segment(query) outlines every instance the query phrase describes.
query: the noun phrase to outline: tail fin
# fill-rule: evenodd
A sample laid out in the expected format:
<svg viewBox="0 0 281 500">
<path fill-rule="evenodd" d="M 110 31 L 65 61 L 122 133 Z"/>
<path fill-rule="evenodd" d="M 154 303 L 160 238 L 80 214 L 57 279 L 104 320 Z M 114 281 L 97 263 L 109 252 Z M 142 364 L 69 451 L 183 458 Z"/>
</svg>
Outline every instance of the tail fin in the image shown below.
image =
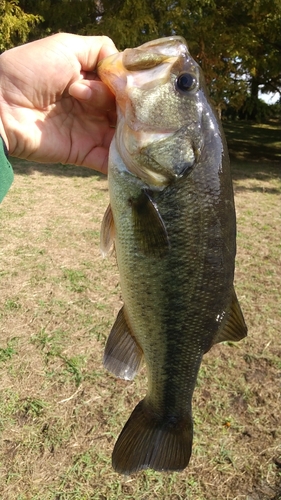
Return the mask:
<svg viewBox="0 0 281 500">
<path fill-rule="evenodd" d="M 180 419 L 176 417 L 165 417 L 161 419 L 150 411 L 144 399 L 137 405 L 123 429 L 115 445 L 112 456 L 112 461 L 113 467 L 118 473 L 129 474 L 140 470 L 149 468 L 159 471 L 179 471 L 184 469 L 188 465 L 190 458 L 192 449 L 193 427 L 192 416 L 188 415 Z"/>
</svg>

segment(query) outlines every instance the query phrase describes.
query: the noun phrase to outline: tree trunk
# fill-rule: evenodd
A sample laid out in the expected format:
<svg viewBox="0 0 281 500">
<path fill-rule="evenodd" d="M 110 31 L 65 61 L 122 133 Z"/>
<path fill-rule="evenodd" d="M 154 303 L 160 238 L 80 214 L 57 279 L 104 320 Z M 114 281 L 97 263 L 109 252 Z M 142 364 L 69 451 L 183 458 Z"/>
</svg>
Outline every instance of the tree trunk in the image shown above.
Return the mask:
<svg viewBox="0 0 281 500">
<path fill-rule="evenodd" d="M 259 110 L 259 99 L 258 95 L 259 89 L 259 79 L 257 75 L 256 75 L 251 78 L 250 92 L 250 104 L 249 115 L 249 119 L 256 121 Z"/>
</svg>

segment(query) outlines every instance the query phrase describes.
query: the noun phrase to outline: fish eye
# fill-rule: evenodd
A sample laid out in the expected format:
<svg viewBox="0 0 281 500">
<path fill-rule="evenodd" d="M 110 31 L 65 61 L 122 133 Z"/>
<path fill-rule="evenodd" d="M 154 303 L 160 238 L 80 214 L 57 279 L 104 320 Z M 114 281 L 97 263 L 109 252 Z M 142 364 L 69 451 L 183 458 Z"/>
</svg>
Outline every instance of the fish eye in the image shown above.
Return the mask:
<svg viewBox="0 0 281 500">
<path fill-rule="evenodd" d="M 183 92 L 187 92 L 193 90 L 196 86 L 197 81 L 196 80 L 195 76 L 189 73 L 181 73 L 176 79 L 175 85 L 176 84 L 177 89 Z"/>
</svg>

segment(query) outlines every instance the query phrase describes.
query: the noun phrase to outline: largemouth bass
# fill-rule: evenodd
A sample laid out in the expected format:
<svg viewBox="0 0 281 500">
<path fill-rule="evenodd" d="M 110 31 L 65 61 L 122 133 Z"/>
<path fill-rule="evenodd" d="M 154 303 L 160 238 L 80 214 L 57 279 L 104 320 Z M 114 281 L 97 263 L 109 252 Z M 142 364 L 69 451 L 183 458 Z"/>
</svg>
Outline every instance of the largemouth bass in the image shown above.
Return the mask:
<svg viewBox="0 0 281 500">
<path fill-rule="evenodd" d="M 146 468 L 162 471 L 182 470 L 187 466 L 191 456 L 193 432 L 192 409 L 192 397 L 202 357 L 216 343 L 227 340 L 238 341 L 247 335 L 247 329 L 233 286 L 236 245 L 236 228 L 233 192 L 228 154 L 223 132 L 208 98 L 201 69 L 190 55 L 184 38 L 175 36 L 152 41 L 106 58 L 99 64 L 98 74 L 116 95 L 118 114 L 116 133 L 111 145 L 109 161 L 109 181 L 110 203 L 103 220 L 101 232 L 101 246 L 104 254 L 115 247 L 124 304 L 109 335 L 104 354 L 104 366 L 117 376 L 129 380 L 134 378 L 144 357 L 147 369 L 148 381 L 147 395 L 135 408 L 115 444 L 112 459 L 113 466 L 117 472 L 127 474 Z"/>
</svg>

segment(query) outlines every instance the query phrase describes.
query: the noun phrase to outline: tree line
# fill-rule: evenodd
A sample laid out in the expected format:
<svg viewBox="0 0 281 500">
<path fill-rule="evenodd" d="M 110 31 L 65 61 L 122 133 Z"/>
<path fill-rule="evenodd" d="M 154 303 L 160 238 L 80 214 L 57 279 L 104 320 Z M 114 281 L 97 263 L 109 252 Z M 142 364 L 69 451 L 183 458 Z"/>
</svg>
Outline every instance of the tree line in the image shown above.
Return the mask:
<svg viewBox="0 0 281 500">
<path fill-rule="evenodd" d="M 85 0 L 0 0 L 0 52 L 13 46 L 61 31 L 90 35 L 108 35 L 113 39 L 119 50 L 139 45 L 149 40 L 164 36 L 181 35 L 186 38 L 192 55 L 203 68 L 210 94 L 218 110 L 230 115 L 255 119 L 259 117 L 263 106 L 259 98 L 259 93 L 279 92 L 281 96 L 281 0 Z"/>
</svg>

